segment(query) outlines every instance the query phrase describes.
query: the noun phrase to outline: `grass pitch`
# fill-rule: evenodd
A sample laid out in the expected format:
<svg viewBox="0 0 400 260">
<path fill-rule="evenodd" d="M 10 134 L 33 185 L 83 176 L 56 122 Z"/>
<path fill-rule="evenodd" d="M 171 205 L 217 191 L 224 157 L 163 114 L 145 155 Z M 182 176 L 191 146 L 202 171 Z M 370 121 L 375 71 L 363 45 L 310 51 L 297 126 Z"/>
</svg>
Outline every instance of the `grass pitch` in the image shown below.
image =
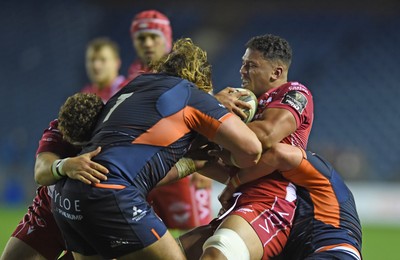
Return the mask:
<svg viewBox="0 0 400 260">
<path fill-rule="evenodd" d="M 373 260 L 377 259 L 394 260 L 400 259 L 397 249 L 400 236 L 400 226 L 392 226 L 372 225 L 363 225 L 363 260 Z M 27 211 L 27 207 L 12 207 L 14 208 L 4 207 L 0 207 L 0 214 L 1 218 L 0 225 L 0 253 L 2 253 L 7 242 L 10 236 L 19 222 Z"/>
</svg>

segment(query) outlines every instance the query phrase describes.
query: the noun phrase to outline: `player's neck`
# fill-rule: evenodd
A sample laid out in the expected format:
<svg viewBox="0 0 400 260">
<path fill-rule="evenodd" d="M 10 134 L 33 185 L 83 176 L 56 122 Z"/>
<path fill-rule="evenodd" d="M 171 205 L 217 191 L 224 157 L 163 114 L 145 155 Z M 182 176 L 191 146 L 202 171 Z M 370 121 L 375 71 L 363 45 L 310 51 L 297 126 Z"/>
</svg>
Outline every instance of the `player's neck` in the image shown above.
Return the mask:
<svg viewBox="0 0 400 260">
<path fill-rule="evenodd" d="M 117 76 L 117 75 L 114 77 L 112 77 L 108 79 L 101 82 L 97 82 L 93 84 L 100 90 L 104 90 L 102 89 L 108 88 L 110 87 Z"/>
</svg>

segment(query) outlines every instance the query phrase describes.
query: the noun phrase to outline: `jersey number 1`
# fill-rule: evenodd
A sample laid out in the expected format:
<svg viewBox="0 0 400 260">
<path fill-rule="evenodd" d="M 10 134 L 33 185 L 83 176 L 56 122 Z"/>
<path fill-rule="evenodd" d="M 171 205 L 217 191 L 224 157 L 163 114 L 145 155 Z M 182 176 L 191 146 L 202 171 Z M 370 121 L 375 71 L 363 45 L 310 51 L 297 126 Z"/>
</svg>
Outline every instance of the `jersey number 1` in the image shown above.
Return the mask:
<svg viewBox="0 0 400 260">
<path fill-rule="evenodd" d="M 131 93 L 123 94 L 119 96 L 116 103 L 115 104 L 110 110 L 106 116 L 103 121 L 103 123 L 107 121 L 116 108 L 121 104 L 135 92 L 133 92 Z"/>
</svg>

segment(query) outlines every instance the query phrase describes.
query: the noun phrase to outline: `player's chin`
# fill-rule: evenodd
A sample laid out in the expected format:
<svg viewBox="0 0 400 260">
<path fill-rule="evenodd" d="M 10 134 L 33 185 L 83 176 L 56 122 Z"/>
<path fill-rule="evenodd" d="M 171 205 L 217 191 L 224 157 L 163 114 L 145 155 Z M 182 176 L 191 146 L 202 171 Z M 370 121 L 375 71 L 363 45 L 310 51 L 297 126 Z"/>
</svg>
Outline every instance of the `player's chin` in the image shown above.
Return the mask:
<svg viewBox="0 0 400 260">
<path fill-rule="evenodd" d="M 242 79 L 241 86 L 242 88 L 246 88 L 247 89 L 250 84 L 249 81 Z"/>
<path fill-rule="evenodd" d="M 156 56 L 155 53 L 151 52 L 152 53 L 147 53 L 146 52 L 145 57 L 148 61 L 152 61 L 155 57 Z"/>
<path fill-rule="evenodd" d="M 104 82 L 105 77 L 102 75 L 97 75 L 93 77 L 92 80 L 93 82 L 98 84 L 102 82 Z"/>
</svg>

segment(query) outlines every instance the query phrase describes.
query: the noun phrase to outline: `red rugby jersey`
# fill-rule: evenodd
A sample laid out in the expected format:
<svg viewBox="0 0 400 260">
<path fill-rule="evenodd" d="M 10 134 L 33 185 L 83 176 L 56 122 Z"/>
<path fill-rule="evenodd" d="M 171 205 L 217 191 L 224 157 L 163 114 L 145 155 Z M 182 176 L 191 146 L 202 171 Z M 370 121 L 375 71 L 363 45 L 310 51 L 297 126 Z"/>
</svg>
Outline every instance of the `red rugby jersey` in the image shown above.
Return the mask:
<svg viewBox="0 0 400 260">
<path fill-rule="evenodd" d="M 279 108 L 286 109 L 292 113 L 296 120 L 297 128 L 294 133 L 283 139 L 282 142 L 297 146 L 306 149 L 308 139 L 312 126 L 314 116 L 313 112 L 314 108 L 312 95 L 309 89 L 303 85 L 297 82 L 289 82 L 270 90 L 258 98 L 259 103 L 257 112 L 253 120 L 258 120 L 265 109 L 272 108 Z M 296 198 L 296 190 L 294 185 L 280 175 L 280 173 L 276 172 L 241 186 L 239 191 L 243 193 L 239 200 L 240 204 L 259 201 L 269 203 L 273 203 L 275 196 L 291 201 Z"/>
</svg>

